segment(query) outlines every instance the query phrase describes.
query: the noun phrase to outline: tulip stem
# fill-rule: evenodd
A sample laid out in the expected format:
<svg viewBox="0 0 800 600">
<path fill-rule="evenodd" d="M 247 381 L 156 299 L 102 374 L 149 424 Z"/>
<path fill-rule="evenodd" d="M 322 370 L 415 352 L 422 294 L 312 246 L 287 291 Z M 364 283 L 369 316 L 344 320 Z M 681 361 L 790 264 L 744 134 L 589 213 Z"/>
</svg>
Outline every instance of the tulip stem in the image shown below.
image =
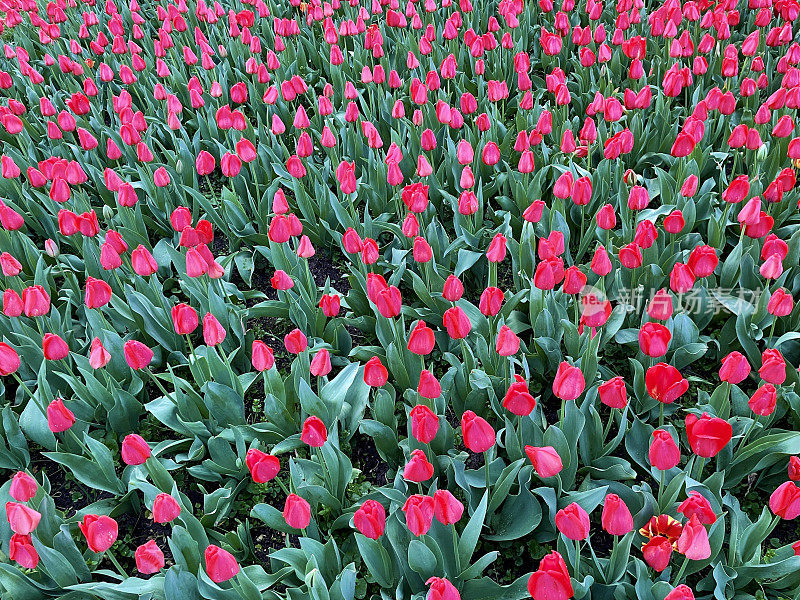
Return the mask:
<svg viewBox="0 0 800 600">
<path fill-rule="evenodd" d="M 659 428 L 663 427 L 664 419 L 664 402 L 659 402 L 660 406 L 659 419 Z"/>
<path fill-rule="evenodd" d="M 679 570 L 673 583 L 673 587 L 677 587 L 688 565 L 689 560 L 686 556 Z"/>
<path fill-rule="evenodd" d="M 604 429 L 603 436 L 603 442 L 604 444 L 610 432 L 611 427 L 614 422 L 615 409 L 612 408 L 608 421 Z"/>
<path fill-rule="evenodd" d="M 488 450 L 484 452 L 485 472 L 485 483 L 487 495 L 488 495 L 490 488 L 490 480 L 489 463 L 490 465 L 489 456 L 489 452 Z"/>
<path fill-rule="evenodd" d="M 657 497 L 657 503 L 659 507 L 659 510 L 661 510 L 661 503 L 664 486 L 665 480 L 665 471 L 660 469 L 660 479 L 658 492 Z"/>
<path fill-rule="evenodd" d="M 581 540 L 575 540 L 575 550 L 576 554 L 574 576 L 576 580 L 579 580 L 580 573 L 581 545 Z"/>
<path fill-rule="evenodd" d="M 109 549 L 105 553 L 106 556 L 122 576 L 125 580 L 129 577 L 114 555 Z"/>
<path fill-rule="evenodd" d="M 455 576 L 458 577 L 461 572 L 461 563 L 460 559 L 458 537 L 456 528 L 455 523 L 451 523 L 454 557 L 456 572 Z"/>
<path fill-rule="evenodd" d="M 774 332 L 777 320 L 777 317 L 773 317 L 773 321 L 771 326 L 769 335 L 766 341 L 766 345 L 768 349 L 774 333 Z"/>
<path fill-rule="evenodd" d="M 323 478 L 326 485 L 331 492 L 332 484 L 330 476 L 324 459 L 321 450 L 318 446 L 315 450 L 318 459 L 323 473 Z"/>
<path fill-rule="evenodd" d="M 751 423 L 746 431 L 744 435 L 739 443 L 739 447 L 744 447 L 745 443 L 756 426 L 758 422 L 758 415 L 754 415 L 754 417 L 751 421 Z"/>
<path fill-rule="evenodd" d="M 290 493 L 286 486 L 279 477 L 275 477 L 275 479 L 274 479 L 278 484 L 282 491 L 289 497 Z"/>
<path fill-rule="evenodd" d="M 145 368 L 144 370 L 150 377 L 165 397 L 169 398 L 169 394 L 161 383 L 152 372 L 149 368 Z"/>
</svg>

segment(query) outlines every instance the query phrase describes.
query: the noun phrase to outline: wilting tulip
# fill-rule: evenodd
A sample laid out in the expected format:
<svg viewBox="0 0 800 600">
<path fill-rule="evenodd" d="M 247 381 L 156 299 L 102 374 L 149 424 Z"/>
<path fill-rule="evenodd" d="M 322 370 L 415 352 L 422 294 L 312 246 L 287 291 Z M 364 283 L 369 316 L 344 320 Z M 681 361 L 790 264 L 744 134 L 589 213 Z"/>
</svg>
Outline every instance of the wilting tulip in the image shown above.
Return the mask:
<svg viewBox="0 0 800 600">
<path fill-rule="evenodd" d="M 414 494 L 407 499 L 402 508 L 405 515 L 407 527 L 417 537 L 426 534 L 431 527 L 435 511 L 433 498 L 429 496 L 425 496 L 418 494 Z"/>
<path fill-rule="evenodd" d="M 353 522 L 357 530 L 363 535 L 371 539 L 377 539 L 385 532 L 386 512 L 384 506 L 375 500 L 367 499 L 356 511 L 353 517 Z"/>
<path fill-rule="evenodd" d="M 145 463 L 147 459 L 151 456 L 151 451 L 149 446 L 145 440 L 138 434 L 129 434 L 123 440 L 121 450 L 121 454 L 123 462 L 128 465 L 139 465 Z"/>
<path fill-rule="evenodd" d="M 149 541 L 137 547 L 134 554 L 137 570 L 143 574 L 152 574 L 156 573 L 165 566 L 165 559 L 163 553 L 154 540 Z"/>
<path fill-rule="evenodd" d="M 84 516 L 82 522 L 78 524 L 81 531 L 85 537 L 90 550 L 96 553 L 101 553 L 109 549 L 117 539 L 118 531 L 118 525 L 116 521 L 109 516 L 89 514 Z"/>
<path fill-rule="evenodd" d="M 539 477 L 544 478 L 552 477 L 561 472 L 563 465 L 561 458 L 555 449 L 551 446 L 539 447 L 529 446 L 525 446 L 525 452 L 532 464 L 534 469 Z"/>
<path fill-rule="evenodd" d="M 12 478 L 9 489 L 9 495 L 19 502 L 26 502 L 33 498 L 37 492 L 38 488 L 38 484 L 34 478 L 22 471 L 17 471 Z"/>
<path fill-rule="evenodd" d="M 426 481 L 432 477 L 434 469 L 433 465 L 428 460 L 425 454 L 422 450 L 416 449 L 411 452 L 411 458 L 405 466 L 403 472 L 403 478 L 409 481 L 416 482 Z"/>
<path fill-rule="evenodd" d="M 495 432 L 489 423 L 484 419 L 476 414 L 472 411 L 468 410 L 462 415 L 461 424 L 464 443 L 467 448 L 474 452 L 479 453 L 485 452 L 495 444 Z"/>
<path fill-rule="evenodd" d="M 306 418 L 302 428 L 301 441 L 312 447 L 320 447 L 324 445 L 327 440 L 327 430 L 323 421 L 319 418 L 313 415 Z"/>
<path fill-rule="evenodd" d="M 311 517 L 311 512 L 309 503 L 304 499 L 296 494 L 289 494 L 286 499 L 283 514 L 285 520 L 288 525 L 296 529 L 305 529 L 309 525 Z"/>
<path fill-rule="evenodd" d="M 153 519 L 155 523 L 167 523 L 172 521 L 179 516 L 181 509 L 175 498 L 168 494 L 164 493 L 160 493 L 155 498 L 152 509 Z"/>
<path fill-rule="evenodd" d="M 710 417 L 705 411 L 699 418 L 694 414 L 687 415 L 685 421 L 687 436 L 692 449 L 699 457 L 710 458 L 717 455 L 727 444 L 732 438 L 732 426 L 726 421 L 717 417 Z"/>
<path fill-rule="evenodd" d="M 221 583 L 231 579 L 239 573 L 240 567 L 233 555 L 229 552 L 213 544 L 206 547 L 204 554 L 207 575 L 214 583 Z"/>
<path fill-rule="evenodd" d="M 602 526 L 605 531 L 611 535 L 618 536 L 623 536 L 634 529 L 633 518 L 629 509 L 623 500 L 617 495 L 612 493 L 607 495 L 603 504 L 601 519 Z"/>
<path fill-rule="evenodd" d="M 527 584 L 527 589 L 533 600 L 567 600 L 573 597 L 574 592 L 566 565 L 561 555 L 557 551 L 553 551 L 541 559 L 538 570 L 531 575 Z"/>
</svg>

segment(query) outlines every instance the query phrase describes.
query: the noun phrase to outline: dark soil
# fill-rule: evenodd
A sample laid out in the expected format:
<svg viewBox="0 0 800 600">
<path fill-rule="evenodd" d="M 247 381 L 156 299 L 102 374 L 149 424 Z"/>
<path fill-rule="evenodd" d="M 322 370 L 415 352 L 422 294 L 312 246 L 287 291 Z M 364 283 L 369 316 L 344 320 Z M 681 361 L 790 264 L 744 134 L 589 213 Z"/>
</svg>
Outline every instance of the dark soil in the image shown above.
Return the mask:
<svg viewBox="0 0 800 600">
<path fill-rule="evenodd" d="M 360 470 L 367 481 L 376 486 L 383 486 L 390 483 L 387 478 L 387 474 L 389 470 L 389 465 L 380 458 L 372 438 L 357 431 L 350 441 L 351 448 L 350 457 L 354 467 Z"/>
</svg>

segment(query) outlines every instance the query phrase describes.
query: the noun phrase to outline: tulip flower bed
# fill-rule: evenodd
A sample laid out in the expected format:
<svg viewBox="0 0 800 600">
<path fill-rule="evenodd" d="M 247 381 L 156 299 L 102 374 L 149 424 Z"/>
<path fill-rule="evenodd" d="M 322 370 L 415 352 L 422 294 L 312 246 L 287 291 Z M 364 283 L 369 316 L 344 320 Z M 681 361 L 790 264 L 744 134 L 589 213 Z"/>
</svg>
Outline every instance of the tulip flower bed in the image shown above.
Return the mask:
<svg viewBox="0 0 800 600">
<path fill-rule="evenodd" d="M 0 0 L 0 262 L 3 297 L 0 324 L 0 595 L 3 600 L 265 599 L 594 600 L 800 599 L 800 398 L 796 391 L 800 353 L 800 230 L 796 170 L 800 165 L 800 44 L 796 43 L 797 0 L 616 0 L 411 0 L 284 0 Z"/>
</svg>

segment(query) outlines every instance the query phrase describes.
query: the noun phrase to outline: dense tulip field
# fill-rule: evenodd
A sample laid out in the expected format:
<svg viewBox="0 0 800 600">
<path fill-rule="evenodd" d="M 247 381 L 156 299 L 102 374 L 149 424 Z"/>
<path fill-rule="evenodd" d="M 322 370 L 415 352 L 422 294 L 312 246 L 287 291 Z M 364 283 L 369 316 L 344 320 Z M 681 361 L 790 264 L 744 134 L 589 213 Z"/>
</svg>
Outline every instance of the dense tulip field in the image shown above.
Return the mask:
<svg viewBox="0 0 800 600">
<path fill-rule="evenodd" d="M 0 598 L 84 600 L 521 600 L 788 600 L 800 598 L 800 307 L 800 182 L 798 0 L 96 0 L 0 0 L 0 284 Z"/>
</svg>

